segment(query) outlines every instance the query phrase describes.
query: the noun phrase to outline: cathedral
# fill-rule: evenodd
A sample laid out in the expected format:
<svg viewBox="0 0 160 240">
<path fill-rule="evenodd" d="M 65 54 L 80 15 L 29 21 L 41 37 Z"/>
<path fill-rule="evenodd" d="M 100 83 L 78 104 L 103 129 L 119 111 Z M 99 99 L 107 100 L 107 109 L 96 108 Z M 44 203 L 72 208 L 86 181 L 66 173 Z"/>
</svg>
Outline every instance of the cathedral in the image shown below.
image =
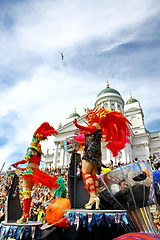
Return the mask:
<svg viewBox="0 0 160 240">
<path fill-rule="evenodd" d="M 119 152 L 117 157 L 113 157 L 111 151 L 105 147 L 105 143 L 102 141 L 102 164 L 108 164 L 112 160 L 115 166 L 119 161 L 126 164 L 127 163 L 132 162 L 136 156 L 138 160 L 142 160 L 146 161 L 149 157 L 149 155 L 153 155 L 157 158 L 160 157 L 160 132 L 150 132 L 146 130 L 144 123 L 144 117 L 142 108 L 139 101 L 130 95 L 130 99 L 125 103 L 120 93 L 115 89 L 110 87 L 107 80 L 107 86 L 98 95 L 95 103 L 95 107 L 100 104 L 112 111 L 116 110 L 122 112 L 131 123 L 133 126 L 129 126 L 130 134 L 130 141 L 126 145 L 126 147 Z M 80 116 L 76 111 L 70 115 L 67 123 L 63 126 L 60 124 L 57 130 L 59 134 L 54 137 L 53 147 L 54 145 L 54 150 L 47 149 L 47 153 L 44 154 L 44 164 L 46 168 L 54 168 L 60 166 L 67 166 L 69 163 L 71 155 L 67 150 L 66 145 L 66 141 L 73 138 L 75 136 L 76 128 L 73 123 L 74 118 L 78 119 L 77 120 L 78 124 L 86 126 L 85 116 L 89 109 L 85 109 L 84 115 Z M 78 153 L 83 154 L 82 151 Z"/>
</svg>

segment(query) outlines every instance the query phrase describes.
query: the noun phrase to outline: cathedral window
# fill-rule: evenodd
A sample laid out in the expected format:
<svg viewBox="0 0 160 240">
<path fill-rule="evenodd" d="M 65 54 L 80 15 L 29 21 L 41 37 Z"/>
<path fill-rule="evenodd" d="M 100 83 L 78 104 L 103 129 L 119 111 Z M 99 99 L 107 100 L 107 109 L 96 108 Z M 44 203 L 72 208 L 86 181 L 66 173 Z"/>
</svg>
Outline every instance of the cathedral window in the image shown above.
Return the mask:
<svg viewBox="0 0 160 240">
<path fill-rule="evenodd" d="M 108 103 L 106 101 L 104 104 L 105 109 L 109 108 L 108 107 Z"/>
<path fill-rule="evenodd" d="M 111 102 L 111 111 L 115 111 L 115 103 Z"/>
<path fill-rule="evenodd" d="M 132 119 L 132 123 L 133 125 L 137 125 L 138 124 L 137 119 L 138 118 L 134 117 Z"/>
</svg>

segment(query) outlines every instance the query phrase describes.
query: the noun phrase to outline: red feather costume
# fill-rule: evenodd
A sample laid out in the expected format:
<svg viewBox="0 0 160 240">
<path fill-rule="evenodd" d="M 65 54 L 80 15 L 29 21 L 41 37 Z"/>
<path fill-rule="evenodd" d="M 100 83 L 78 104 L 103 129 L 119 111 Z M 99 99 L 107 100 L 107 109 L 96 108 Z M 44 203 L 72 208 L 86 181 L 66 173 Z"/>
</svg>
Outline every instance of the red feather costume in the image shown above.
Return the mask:
<svg viewBox="0 0 160 240">
<path fill-rule="evenodd" d="M 88 114 L 85 116 L 86 120 L 91 113 L 93 116 L 93 120 L 87 127 L 77 124 L 76 119 L 74 122 L 75 126 L 79 128 L 85 135 L 93 133 L 97 130 L 96 129 L 93 125 L 93 123 L 97 123 L 100 124 L 102 131 L 102 138 L 106 143 L 106 147 L 111 150 L 112 153 L 115 158 L 118 154 L 118 150 L 119 151 L 125 147 L 126 143 L 130 142 L 129 141 L 128 136 L 129 138 L 130 134 L 127 124 L 127 123 L 131 125 L 131 124 L 128 120 L 121 112 L 117 111 L 111 111 L 107 110 L 103 107 L 92 110 L 90 110 Z"/>
<path fill-rule="evenodd" d="M 129 141 L 128 136 L 129 138 L 130 134 L 127 124 L 127 123 L 131 125 L 131 124 L 128 120 L 121 112 L 115 111 L 111 111 L 107 110 L 103 107 L 99 109 L 98 114 L 99 119 L 99 123 L 102 129 L 102 138 L 106 143 L 106 147 L 112 151 L 113 157 L 116 157 L 118 155 L 118 151 L 119 151 L 125 147 L 126 143 L 130 142 Z"/>
<path fill-rule="evenodd" d="M 82 174 L 85 187 L 90 195 L 90 200 L 85 206 L 86 209 L 91 209 L 96 202 L 96 209 L 99 209 L 99 201 L 97 190 L 98 183 L 96 173 L 95 175 L 95 170 L 94 165 L 100 174 L 101 166 L 101 140 L 104 140 L 106 143 L 106 147 L 111 150 L 114 157 L 117 156 L 118 152 L 125 147 L 125 144 L 130 140 L 126 137 L 129 137 L 129 130 L 127 124 L 130 124 L 126 117 L 121 113 L 117 111 L 111 111 L 107 110 L 103 107 L 99 108 L 99 105 L 98 108 L 89 111 L 89 112 L 85 117 L 89 124 L 87 127 L 78 124 L 76 118 L 73 122 L 76 127 L 80 129 L 80 130 L 85 136 L 85 144 L 84 153 L 82 158 L 84 161 L 84 166 L 82 160 Z"/>
<path fill-rule="evenodd" d="M 37 185 L 38 187 L 39 183 L 51 189 L 53 189 L 58 188 L 59 184 L 57 182 L 58 177 L 52 177 L 47 174 L 44 172 L 40 171 L 38 167 L 40 164 L 42 152 L 41 149 L 40 141 L 47 139 L 48 136 L 54 135 L 59 133 L 51 126 L 50 126 L 48 122 L 43 122 L 40 126 L 35 132 L 32 140 L 31 147 L 28 148 L 27 151 L 25 158 L 23 160 L 19 161 L 14 164 L 11 165 L 15 167 L 16 167 L 20 164 L 24 164 L 28 162 L 28 165 L 22 175 L 22 178 L 26 181 L 30 181 Z M 32 187 L 26 185 L 23 189 L 22 196 L 23 194 L 23 204 L 24 202 L 23 214 L 22 218 L 17 221 L 19 223 L 23 223 L 24 221 L 28 221 L 30 207 L 31 201 L 31 191 Z"/>
</svg>

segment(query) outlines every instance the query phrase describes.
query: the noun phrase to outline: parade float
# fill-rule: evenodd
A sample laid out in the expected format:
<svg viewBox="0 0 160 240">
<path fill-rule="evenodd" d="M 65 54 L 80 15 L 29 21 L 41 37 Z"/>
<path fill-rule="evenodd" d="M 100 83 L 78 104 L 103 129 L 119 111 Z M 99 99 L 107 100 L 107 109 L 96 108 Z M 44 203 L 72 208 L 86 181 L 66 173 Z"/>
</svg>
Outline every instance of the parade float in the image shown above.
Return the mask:
<svg viewBox="0 0 160 240">
<path fill-rule="evenodd" d="M 77 174 L 78 167 L 81 160 L 80 154 L 73 150 L 71 157 L 70 165 L 68 175 L 69 199 L 65 198 L 60 198 L 54 199 L 48 207 L 47 211 L 48 223 L 44 225 L 40 223 L 29 221 L 29 224 L 19 224 L 15 222 L 18 219 L 22 212 L 19 199 L 18 184 L 18 176 L 15 172 L 13 182 L 8 194 L 6 206 L 5 219 L 1 224 L 0 235 L 0 239 L 7 239 L 11 238 L 18 239 L 91 239 L 154 239 L 160 239 L 157 229 L 155 227 L 150 209 L 150 204 L 153 204 L 154 199 L 153 178 L 152 170 L 149 164 L 145 162 L 135 162 L 118 167 L 98 177 L 99 184 L 100 210 L 85 210 L 83 207 L 88 198 L 87 190 L 84 188 L 84 184 L 81 175 Z"/>
</svg>

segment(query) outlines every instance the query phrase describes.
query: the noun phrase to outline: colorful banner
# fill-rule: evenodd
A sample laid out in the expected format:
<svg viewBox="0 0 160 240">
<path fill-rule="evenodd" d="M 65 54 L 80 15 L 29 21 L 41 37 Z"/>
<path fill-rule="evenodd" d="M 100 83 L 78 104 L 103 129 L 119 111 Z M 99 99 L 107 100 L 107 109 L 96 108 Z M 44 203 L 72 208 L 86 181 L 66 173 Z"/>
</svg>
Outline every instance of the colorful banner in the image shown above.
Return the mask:
<svg viewBox="0 0 160 240">
<path fill-rule="evenodd" d="M 73 212 L 69 212 L 65 215 L 68 219 L 69 222 L 70 220 L 71 228 L 76 228 L 74 229 L 78 230 L 81 221 L 83 227 L 85 228 L 87 226 L 89 231 L 91 231 L 95 224 L 98 226 L 108 224 L 108 225 L 110 228 L 113 223 L 117 224 L 118 230 L 121 223 L 126 225 L 130 224 L 129 219 L 128 213 L 93 213 L 79 212 L 75 212 L 71 211 Z"/>
<path fill-rule="evenodd" d="M 0 223 L 0 240 L 4 239 L 6 240 L 11 238 L 18 239 L 16 240 L 24 238 L 23 237 L 23 236 L 27 237 L 27 235 L 31 235 L 32 239 L 39 239 L 39 235 L 40 231 L 39 227 L 32 227 L 28 226 L 24 227 L 18 226 L 11 226 L 1 225 Z"/>
</svg>

